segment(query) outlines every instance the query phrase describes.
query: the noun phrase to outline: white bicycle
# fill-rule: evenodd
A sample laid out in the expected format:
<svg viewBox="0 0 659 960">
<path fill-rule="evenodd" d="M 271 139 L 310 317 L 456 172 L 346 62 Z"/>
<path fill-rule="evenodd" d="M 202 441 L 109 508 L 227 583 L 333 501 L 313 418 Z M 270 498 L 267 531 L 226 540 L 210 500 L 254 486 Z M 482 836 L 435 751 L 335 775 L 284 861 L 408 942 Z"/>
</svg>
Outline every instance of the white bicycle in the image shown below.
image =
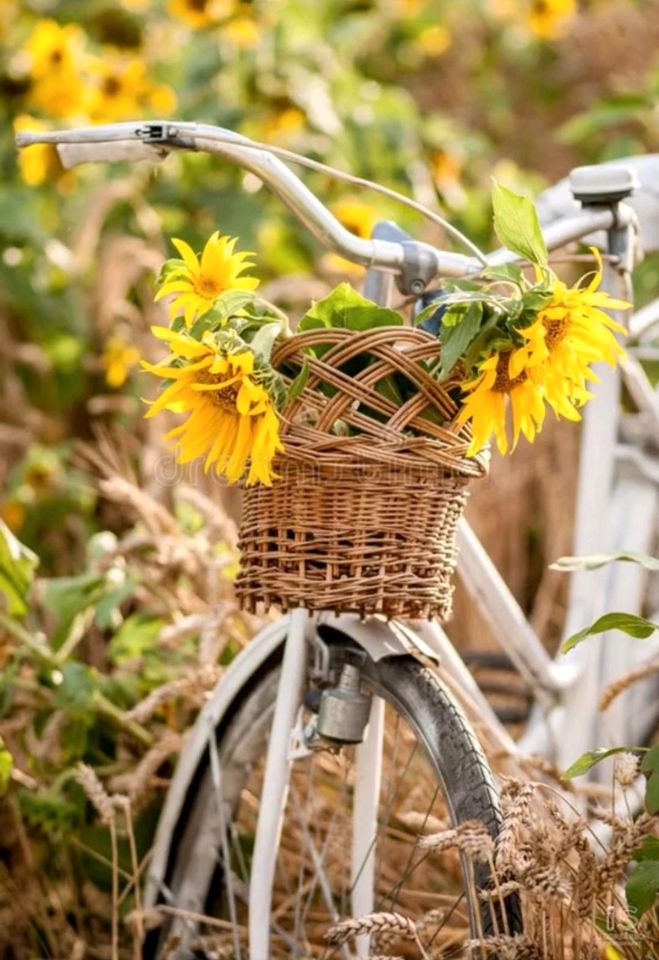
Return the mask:
<svg viewBox="0 0 659 960">
<path fill-rule="evenodd" d="M 145 891 L 145 907 L 159 907 L 166 922 L 147 936 L 144 957 L 204 958 L 203 930 L 219 932 L 236 958 L 367 956 L 384 952 L 380 936 L 368 931 L 354 938 L 355 947 L 328 944 L 324 934 L 336 921 L 386 910 L 415 920 L 423 951 L 464 957 L 464 939 L 494 932 L 519 933 L 523 923 L 516 895 L 490 900 L 480 895 L 492 885 L 492 858 L 433 854 L 419 843 L 419 835 L 474 819 L 483 822 L 494 839 L 501 824 L 495 781 L 463 710 L 475 712 L 499 749 L 510 756 L 529 749 L 564 767 L 587 748 L 614 742 L 643 743 L 658 718 L 655 691 L 646 683 L 619 700 L 608 731 L 596 709 L 599 692 L 607 682 L 658 652 L 650 641 L 640 649 L 615 637 L 580 647 L 565 662 L 552 661 L 467 523 L 461 524 L 459 575 L 512 663 L 535 693 L 535 707 L 522 744 L 514 744 L 441 626 L 294 611 L 264 628 L 234 661 L 203 711 L 180 759 L 159 823 Z M 321 242 L 345 258 L 367 266 L 366 296 L 388 305 L 396 289 L 421 301 L 437 278 L 479 274 L 481 261 L 412 240 L 391 224 L 379 224 L 369 241 L 347 232 L 283 162 L 262 146 L 231 132 L 202 124 L 143 122 L 20 137 L 19 143 L 57 142 L 65 165 L 94 161 L 160 159 L 172 150 L 205 150 L 237 163 L 267 183 Z M 574 552 L 650 551 L 657 518 L 659 407 L 656 395 L 632 349 L 622 373 L 607 371 L 584 423 Z M 599 246 L 606 255 L 605 285 L 610 291 L 627 282 L 640 250 L 659 251 L 659 156 L 579 170 L 540 200 L 549 250 L 582 240 Z M 579 629 L 609 608 L 640 612 L 647 587 L 642 571 L 628 564 L 572 576 L 567 631 Z M 659 311 L 652 305 L 631 319 L 632 342 L 646 355 Z M 621 376 L 640 416 L 630 441 L 619 401 Z M 386 952 L 418 957 L 418 947 L 390 932 Z M 515 259 L 505 249 L 487 257 L 489 264 Z"/>
</svg>

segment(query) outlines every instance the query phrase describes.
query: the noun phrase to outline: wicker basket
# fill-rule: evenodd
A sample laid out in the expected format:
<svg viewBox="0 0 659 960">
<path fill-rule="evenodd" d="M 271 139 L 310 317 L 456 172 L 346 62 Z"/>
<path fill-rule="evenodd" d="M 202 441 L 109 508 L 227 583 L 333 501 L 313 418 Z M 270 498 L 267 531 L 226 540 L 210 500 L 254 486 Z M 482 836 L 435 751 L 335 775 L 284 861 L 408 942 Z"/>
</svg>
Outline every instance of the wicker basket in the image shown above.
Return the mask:
<svg viewBox="0 0 659 960">
<path fill-rule="evenodd" d="M 283 441 L 286 449 L 275 464 L 279 477 L 270 488 L 259 486 L 245 490 L 240 536 L 241 566 L 236 589 L 243 607 L 254 612 L 259 604 L 371 614 L 408 618 L 437 617 L 444 619 L 450 614 L 455 553 L 455 529 L 465 503 L 468 481 L 486 473 L 483 460 L 465 456 L 470 440 L 469 427 L 455 427 L 460 374 L 440 385 L 430 376 L 423 362 L 437 358 L 440 348 L 436 337 L 410 327 L 390 327 L 361 332 L 332 328 L 295 335 L 278 348 L 272 361 L 290 383 L 306 362 L 309 372 L 303 391 L 283 412 Z M 410 383 L 409 400 L 396 402 L 390 388 L 392 372 Z M 309 357 L 306 347 L 313 347 L 320 358 Z M 443 426 L 430 419 L 439 411 Z"/>
</svg>

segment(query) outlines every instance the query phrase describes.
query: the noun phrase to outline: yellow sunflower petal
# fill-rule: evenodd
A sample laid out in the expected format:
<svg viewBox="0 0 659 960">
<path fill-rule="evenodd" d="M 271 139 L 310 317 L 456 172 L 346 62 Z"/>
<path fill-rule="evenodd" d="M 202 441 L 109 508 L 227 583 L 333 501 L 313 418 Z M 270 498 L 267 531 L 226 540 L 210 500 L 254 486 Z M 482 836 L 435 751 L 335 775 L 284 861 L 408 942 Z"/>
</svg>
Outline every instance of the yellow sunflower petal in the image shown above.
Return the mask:
<svg viewBox="0 0 659 960">
<path fill-rule="evenodd" d="M 160 412 L 168 407 L 172 400 L 186 388 L 187 384 L 182 381 L 178 381 L 165 389 L 156 400 L 150 403 L 149 410 L 145 413 L 145 418 L 151 418 L 155 416 Z"/>
<path fill-rule="evenodd" d="M 184 240 L 177 238 L 173 238 L 172 242 L 184 261 L 189 270 L 194 276 L 198 275 L 200 269 L 199 260 L 189 244 Z"/>
</svg>

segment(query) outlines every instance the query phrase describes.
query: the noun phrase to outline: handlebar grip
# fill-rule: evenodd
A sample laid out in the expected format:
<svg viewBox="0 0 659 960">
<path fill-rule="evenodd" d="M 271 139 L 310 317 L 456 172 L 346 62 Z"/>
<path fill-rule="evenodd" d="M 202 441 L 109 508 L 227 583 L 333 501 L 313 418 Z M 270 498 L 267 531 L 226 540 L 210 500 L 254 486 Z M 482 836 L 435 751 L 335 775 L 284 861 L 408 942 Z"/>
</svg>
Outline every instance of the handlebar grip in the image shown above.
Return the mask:
<svg viewBox="0 0 659 960">
<path fill-rule="evenodd" d="M 57 150 L 63 166 L 66 170 L 85 163 L 94 162 L 100 163 L 107 162 L 133 161 L 147 160 L 152 162 L 162 160 L 169 154 L 163 147 L 159 147 L 139 141 L 125 141 L 116 142 L 73 144 L 62 143 L 57 145 Z"/>
</svg>

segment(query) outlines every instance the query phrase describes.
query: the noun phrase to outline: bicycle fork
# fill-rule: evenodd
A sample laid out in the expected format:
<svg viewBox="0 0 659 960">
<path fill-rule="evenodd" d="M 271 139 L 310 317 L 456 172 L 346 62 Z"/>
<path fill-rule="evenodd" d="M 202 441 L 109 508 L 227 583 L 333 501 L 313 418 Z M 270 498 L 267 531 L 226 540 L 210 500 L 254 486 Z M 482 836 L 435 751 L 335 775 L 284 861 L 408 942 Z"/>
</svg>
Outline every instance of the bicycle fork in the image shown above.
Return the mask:
<svg viewBox="0 0 659 960">
<path fill-rule="evenodd" d="M 289 791 L 294 735 L 303 702 L 308 650 L 307 635 L 309 612 L 302 608 L 291 613 L 267 754 L 249 885 L 249 960 L 270 960 L 272 897 L 278 851 Z M 353 837 L 351 855 L 351 905 L 353 916 L 363 916 L 374 911 L 375 846 L 381 777 L 384 724 L 384 703 L 380 697 L 366 698 L 359 694 L 359 674 L 355 668 L 344 668 L 338 688 L 328 692 L 326 700 L 321 705 L 318 721 L 318 731 L 321 737 L 336 735 L 336 742 L 361 740 L 356 750 L 353 807 Z M 335 921 L 340 917 L 333 907 L 332 892 L 322 879 L 323 862 L 313 862 L 320 876 L 319 889 Z M 357 954 L 368 956 L 370 941 L 368 934 L 357 937 Z M 312 861 L 319 859 L 311 838 L 305 835 Z M 341 950 L 346 960 L 352 955 L 345 944 Z M 342 737 L 341 724 L 347 736 Z"/>
<path fill-rule="evenodd" d="M 291 612 L 289 632 L 285 644 L 283 661 L 267 755 L 261 801 L 259 810 L 249 887 L 249 960 L 270 960 L 270 919 L 275 868 L 290 780 L 290 757 L 291 733 L 302 702 L 306 667 L 307 643 L 305 637 L 308 613 L 305 609 L 299 608 Z"/>
</svg>

